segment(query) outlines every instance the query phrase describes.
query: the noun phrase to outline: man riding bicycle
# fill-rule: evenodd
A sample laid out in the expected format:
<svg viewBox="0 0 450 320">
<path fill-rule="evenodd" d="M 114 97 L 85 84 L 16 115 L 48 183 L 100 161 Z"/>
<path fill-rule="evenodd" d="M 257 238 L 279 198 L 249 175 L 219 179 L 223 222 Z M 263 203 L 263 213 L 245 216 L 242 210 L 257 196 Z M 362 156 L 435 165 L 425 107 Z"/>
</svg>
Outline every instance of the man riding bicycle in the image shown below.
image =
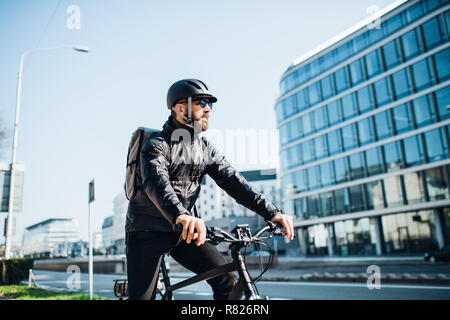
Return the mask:
<svg viewBox="0 0 450 320">
<path fill-rule="evenodd" d="M 197 214 L 191 215 L 191 211 L 200 192 L 200 184 L 205 174 L 210 175 L 216 183 L 240 204 L 262 216 L 266 221 L 279 222 L 283 227 L 286 236 L 292 240 L 294 236 L 292 217 L 283 214 L 281 210 L 250 186 L 240 173 L 233 168 L 216 148 L 212 146 L 209 140 L 199 134 L 208 129 L 208 121 L 213 103 L 217 102 L 217 98 L 212 95 L 204 82 L 196 79 L 186 79 L 175 82 L 169 89 L 167 95 L 167 106 L 171 113 L 161 132 L 154 134 L 143 144 L 140 155 L 140 171 L 142 186 L 130 199 L 126 219 L 127 268 L 129 300 L 143 300 L 154 299 L 161 260 L 164 254 L 169 253 L 178 263 L 197 274 L 210 270 L 227 262 L 214 246 L 206 242 L 206 230 L 204 221 Z M 235 273 L 230 273 L 210 279 L 208 283 L 212 287 L 214 299 L 227 299 L 236 281 Z M 174 230 L 176 224 L 182 224 L 182 232 Z"/>
</svg>

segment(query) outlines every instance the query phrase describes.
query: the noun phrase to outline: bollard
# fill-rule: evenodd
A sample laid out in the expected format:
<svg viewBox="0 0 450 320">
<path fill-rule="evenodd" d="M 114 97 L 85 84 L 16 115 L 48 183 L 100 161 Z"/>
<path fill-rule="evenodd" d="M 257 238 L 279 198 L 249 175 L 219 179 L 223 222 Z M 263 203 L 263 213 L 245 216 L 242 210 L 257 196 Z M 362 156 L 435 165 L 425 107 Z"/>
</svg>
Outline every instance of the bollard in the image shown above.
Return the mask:
<svg viewBox="0 0 450 320">
<path fill-rule="evenodd" d="M 29 269 L 29 275 L 28 284 L 28 288 L 31 288 L 31 284 L 32 274 L 32 269 Z"/>
<path fill-rule="evenodd" d="M 32 281 L 34 285 L 37 289 L 37 285 L 35 280 L 34 277 L 32 270 L 33 269 L 29 269 L 29 273 L 28 288 L 31 288 L 31 283 Z"/>
</svg>

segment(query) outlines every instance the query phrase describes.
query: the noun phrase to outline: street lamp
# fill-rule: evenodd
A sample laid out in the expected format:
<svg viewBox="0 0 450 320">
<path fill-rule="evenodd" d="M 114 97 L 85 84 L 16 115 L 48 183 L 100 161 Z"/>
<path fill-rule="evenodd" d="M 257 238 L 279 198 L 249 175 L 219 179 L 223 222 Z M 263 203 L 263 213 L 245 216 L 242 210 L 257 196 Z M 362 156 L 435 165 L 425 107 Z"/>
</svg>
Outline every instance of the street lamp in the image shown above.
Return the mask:
<svg viewBox="0 0 450 320">
<path fill-rule="evenodd" d="M 21 91 L 22 79 L 23 63 L 25 56 L 31 53 L 41 51 L 46 51 L 60 49 L 66 49 L 70 48 L 80 52 L 89 52 L 89 48 L 85 46 L 60 45 L 51 47 L 30 49 L 24 52 L 21 56 L 19 71 L 18 76 L 17 93 L 16 102 L 15 119 L 13 139 L 12 150 L 12 158 L 10 168 L 9 193 L 8 208 L 7 223 L 7 227 L 5 239 L 5 259 L 9 259 L 11 254 L 11 246 L 13 226 L 14 190 L 15 177 L 14 176 L 16 158 L 17 140 L 18 136 L 19 118 Z"/>
</svg>

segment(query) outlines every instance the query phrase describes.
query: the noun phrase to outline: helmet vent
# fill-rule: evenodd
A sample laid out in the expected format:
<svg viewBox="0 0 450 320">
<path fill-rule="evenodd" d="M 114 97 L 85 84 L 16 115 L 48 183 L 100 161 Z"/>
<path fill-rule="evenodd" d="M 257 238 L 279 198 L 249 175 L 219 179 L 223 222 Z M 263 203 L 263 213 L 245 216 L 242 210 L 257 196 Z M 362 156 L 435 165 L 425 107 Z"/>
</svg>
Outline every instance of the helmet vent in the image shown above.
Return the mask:
<svg viewBox="0 0 450 320">
<path fill-rule="evenodd" d="M 198 80 L 199 82 L 203 84 L 203 86 L 207 89 L 205 90 L 209 90 L 205 83 L 200 80 Z"/>
<path fill-rule="evenodd" d="M 196 83 L 192 81 L 187 81 L 187 83 L 197 88 L 197 89 L 202 90 L 202 88 Z"/>
</svg>

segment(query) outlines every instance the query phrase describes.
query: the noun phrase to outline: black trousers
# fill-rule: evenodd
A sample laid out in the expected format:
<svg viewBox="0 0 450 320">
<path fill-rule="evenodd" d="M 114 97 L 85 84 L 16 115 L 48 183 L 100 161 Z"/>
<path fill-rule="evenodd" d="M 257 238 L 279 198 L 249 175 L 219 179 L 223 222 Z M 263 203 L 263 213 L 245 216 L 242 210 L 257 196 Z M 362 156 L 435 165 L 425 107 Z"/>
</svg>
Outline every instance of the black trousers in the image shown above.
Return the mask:
<svg viewBox="0 0 450 320">
<path fill-rule="evenodd" d="M 155 299 L 160 263 L 163 255 L 167 253 L 183 266 L 196 274 L 202 273 L 227 263 L 224 258 L 213 245 L 206 243 L 200 246 L 196 246 L 193 240 L 189 245 L 182 239 L 180 233 L 176 232 L 144 231 L 135 231 L 127 233 L 127 263 L 128 291 L 130 300 L 144 300 Z M 214 300 L 223 300 L 227 299 L 236 281 L 236 275 L 232 272 L 213 278 L 207 281 L 212 288 Z"/>
</svg>

